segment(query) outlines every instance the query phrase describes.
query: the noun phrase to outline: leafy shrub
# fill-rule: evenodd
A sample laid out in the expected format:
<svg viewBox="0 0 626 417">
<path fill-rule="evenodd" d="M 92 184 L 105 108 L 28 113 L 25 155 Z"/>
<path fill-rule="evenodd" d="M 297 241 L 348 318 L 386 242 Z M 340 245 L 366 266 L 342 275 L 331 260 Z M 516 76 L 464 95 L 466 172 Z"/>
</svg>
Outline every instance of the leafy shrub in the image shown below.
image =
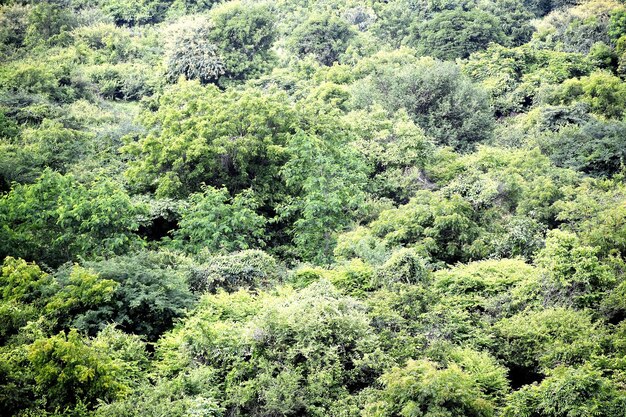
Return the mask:
<svg viewBox="0 0 626 417">
<path fill-rule="evenodd" d="M 611 15 L 625 9 L 616 2 L 599 0 L 584 3 L 571 8 L 552 12 L 539 23 L 537 31 L 534 36 L 533 43 L 539 43 L 542 47 L 569 52 L 589 53 L 593 46 L 602 43 L 606 45 L 612 44 L 608 31 L 611 21 Z"/>
<path fill-rule="evenodd" d="M 360 226 L 353 230 L 339 235 L 337 239 L 337 243 L 334 252 L 335 258 L 339 261 L 346 259 L 359 258 L 376 265 L 382 263 L 389 258 L 391 251 L 383 240 L 373 235 L 371 230 L 362 226 Z"/>
<path fill-rule="evenodd" d="M 546 99 L 549 104 L 568 104 L 576 101 L 580 101 L 589 105 L 592 112 L 607 118 L 614 118 L 619 119 L 623 116 L 626 103 L 626 88 L 619 78 L 607 72 L 595 72 L 588 76 L 575 79 L 571 79 L 566 81 L 548 93 Z"/>
<path fill-rule="evenodd" d="M 419 25 L 416 29 L 415 42 L 418 51 L 423 55 L 427 55 L 444 60 L 452 60 L 456 58 L 467 58 L 472 53 L 484 49 L 491 43 L 505 43 L 506 39 L 505 35 L 501 28 L 502 25 L 498 18 L 489 13 L 477 10 L 466 11 L 458 10 L 448 10 L 435 14 L 433 18 Z"/>
<path fill-rule="evenodd" d="M 128 25 L 130 26 L 149 23 L 159 23 L 165 16 L 170 0 L 139 0 L 135 1 L 123 0 L 99 0 L 98 2 L 104 12 L 113 19 L 117 25 Z"/>
<path fill-rule="evenodd" d="M 348 117 L 348 123 L 358 137 L 354 144 L 364 157 L 369 170 L 368 189 L 374 197 L 391 199 L 396 202 L 406 203 L 413 193 L 418 190 L 429 186 L 424 170 L 428 162 L 432 160 L 434 152 L 434 147 L 431 139 L 427 137 L 424 131 L 412 121 L 406 111 L 402 110 L 390 117 L 382 107 L 369 108 L 371 109 L 351 112 Z"/>
<path fill-rule="evenodd" d="M 511 299 L 514 295 L 513 289 L 539 276 L 537 269 L 518 259 L 503 259 L 499 260 L 486 260 L 478 262 L 474 262 L 435 272 L 432 289 L 440 295 L 442 302 L 450 306 L 455 306 L 477 314 L 485 313 L 498 317 L 507 316 L 513 313 L 507 309 L 513 308 L 516 301 Z"/>
<path fill-rule="evenodd" d="M 270 7 L 265 3 L 244 2 L 238 1 L 230 1 L 212 8 L 209 14 L 212 24 L 208 39 L 212 44 L 216 46 L 223 63 L 225 80 L 219 82 L 221 84 L 228 84 L 229 80 L 244 80 L 257 77 L 273 67 L 275 58 L 271 48 L 276 37 L 275 18 Z"/>
<path fill-rule="evenodd" d="M 495 324 L 495 331 L 498 342 L 499 355 L 503 358 L 507 366 L 517 367 L 530 371 L 539 371 L 546 374 L 551 368 L 561 364 L 572 365 L 580 364 L 601 350 L 602 327 L 592 322 L 591 315 L 587 312 L 561 308 L 553 308 L 535 312 L 531 311 L 522 312 L 500 321 Z"/>
<path fill-rule="evenodd" d="M 547 275 L 544 281 L 546 302 L 562 305 L 572 305 L 580 308 L 597 306 L 598 302 L 605 296 L 606 292 L 615 282 L 615 278 L 612 274 L 609 266 L 602 263 L 598 258 L 600 248 L 583 245 L 575 234 L 557 230 L 549 231 L 546 241 L 546 247 L 538 254 L 536 262 L 545 269 Z"/>
<path fill-rule="evenodd" d="M 15 50 L 24 46 L 24 42 L 28 25 L 28 15 L 30 11 L 30 6 L 26 5 L 15 4 L 7 5 L 0 7 L 0 53 L 8 55 L 12 54 Z"/>
<path fill-rule="evenodd" d="M 539 137 L 538 141 L 542 150 L 556 165 L 570 168 L 597 176 L 610 176 L 620 172 L 626 161 L 623 141 L 626 136 L 626 125 L 622 122 L 605 122 L 597 120 L 593 120 L 580 126 L 565 126 L 555 133 L 549 133 Z"/>
<path fill-rule="evenodd" d="M 384 239 L 390 245 L 398 245 L 413 246 L 428 253 L 434 261 L 450 263 L 467 260 L 480 255 L 472 245 L 480 235 L 482 229 L 475 221 L 475 214 L 471 206 L 457 195 L 447 198 L 438 193 L 430 191 L 419 191 L 407 204 L 396 209 L 387 210 L 382 212 L 378 219 L 371 224 L 371 228 L 374 235 Z"/>
<path fill-rule="evenodd" d="M 547 417 L 554 417 L 580 415 L 584 414 L 611 417 L 623 414 L 623 408 L 626 403 L 626 399 L 618 384 L 602 375 L 600 371 L 593 369 L 589 365 L 578 368 L 559 367 L 547 378 L 538 385 L 534 384 L 526 386 L 510 395 L 502 416 L 509 417 L 524 415 L 539 415 Z"/>
<path fill-rule="evenodd" d="M 507 115 L 526 110 L 537 102 L 537 95 L 542 86 L 561 83 L 569 78 L 585 76 L 591 73 L 595 67 L 589 59 L 580 53 L 569 53 L 533 48 L 527 45 L 514 48 L 508 48 L 497 45 L 491 45 L 487 50 L 474 53 L 464 65 L 462 70 L 473 80 L 481 82 L 488 92 L 497 115 Z"/>
<path fill-rule="evenodd" d="M 95 64 L 100 64 L 108 63 L 111 64 L 117 64 L 130 59 L 138 54 L 137 45 L 133 43 L 133 39 L 129 30 L 109 23 L 100 23 L 90 26 L 82 26 L 77 28 L 72 32 L 76 46 L 89 48 L 93 54 L 92 58 Z"/>
<path fill-rule="evenodd" d="M 456 364 L 451 364 L 445 367 L 441 367 L 429 360 L 410 360 L 403 368 L 395 368 L 381 377 L 384 387 L 380 394 L 381 399 L 368 404 L 364 415 L 380 417 L 397 415 L 403 416 L 426 415 L 488 417 L 494 415 L 495 404 L 490 401 L 473 376 Z M 445 386 L 445 390 L 440 389 Z"/>
<path fill-rule="evenodd" d="M 26 401 L 29 396 L 36 395 L 40 398 L 48 411 L 84 406 L 90 409 L 95 408 L 98 400 L 110 401 L 124 396 L 130 389 L 128 378 L 138 363 L 131 362 L 124 366 L 123 359 L 128 350 L 114 351 L 112 347 L 120 348 L 125 345 L 133 350 L 132 358 L 136 360 L 143 355 L 143 346 L 138 348 L 129 346 L 140 344 L 138 340 L 129 338 L 123 339 L 115 345 L 109 345 L 114 334 L 109 331 L 105 336 L 108 340 L 89 339 L 80 335 L 76 330 L 61 332 L 53 336 L 40 338 L 27 345 L 21 346 L 9 352 L 2 351 L 3 356 L 12 355 L 9 369 L 2 380 L 10 385 L 2 387 L 12 392 L 15 388 L 15 384 L 21 385 L 23 390 L 19 409 L 24 410 L 31 405 Z M 17 411 L 6 407 L 8 402 L 3 401 L 3 408 L 8 411 Z"/>
<path fill-rule="evenodd" d="M 3 153 L 0 157 L 0 177 L 7 183 L 15 181 L 21 183 L 33 182 L 41 175 L 45 168 L 50 168 L 61 173 L 67 173 L 73 165 L 80 161 L 92 152 L 94 135 L 90 133 L 64 127 L 60 122 L 44 119 L 38 128 L 27 128 L 22 130 L 20 137 L 6 143 L 0 143 Z"/>
<path fill-rule="evenodd" d="M 136 255 L 119 256 L 109 260 L 85 263 L 86 267 L 98 274 L 101 279 L 116 283 L 115 289 L 107 300 L 99 303 L 93 298 L 91 306 L 78 314 L 71 314 L 71 326 L 93 334 L 100 330 L 108 323 L 116 323 L 119 329 L 125 332 L 143 336 L 149 341 L 156 341 L 160 335 L 171 328 L 175 320 L 183 316 L 193 304 L 194 298 L 188 288 L 189 273 L 183 261 L 167 253 L 140 252 Z M 58 274 L 58 279 L 62 279 L 62 275 Z"/>
<path fill-rule="evenodd" d="M 271 296 L 263 292 L 255 297 L 243 292 L 205 296 L 192 318 L 163 340 L 159 354 L 168 360 L 160 366 L 165 370 L 184 369 L 193 364 L 217 370 L 224 384 L 221 390 L 221 404 L 233 410 L 255 416 L 279 413 L 287 416 L 304 415 L 322 416 L 325 411 L 344 403 L 378 376 L 384 360 L 375 348 L 377 340 L 370 326 L 362 304 L 339 294 L 328 282 L 323 281 L 311 285 L 297 293 L 289 292 Z"/>
<path fill-rule="evenodd" d="M 152 95 L 157 89 L 159 82 L 153 74 L 153 68 L 148 65 L 136 63 L 131 63 L 109 64 L 108 63 L 85 68 L 85 75 L 91 82 L 95 84 L 96 90 L 105 98 L 109 99 L 138 100 L 145 96 Z"/>
<path fill-rule="evenodd" d="M 156 191 L 158 197 L 185 196 L 192 192 L 200 190 L 202 183 L 215 187 L 225 187 L 233 194 L 257 184 L 264 192 L 269 187 L 276 187 L 279 166 L 285 163 L 284 147 L 291 132 L 295 115 L 282 94 L 251 89 L 240 91 L 230 90 L 222 93 L 214 86 L 201 87 L 197 82 L 188 81 L 177 84 L 166 90 L 155 104 L 155 111 L 144 111 L 141 116 L 142 122 L 148 130 L 147 134 L 141 136 L 138 142 L 131 142 L 124 148 L 124 152 L 134 157 L 126 174 L 129 181 L 139 189 Z"/>
<path fill-rule="evenodd" d="M 192 280 L 192 288 L 196 291 L 204 292 L 205 291 L 214 292 L 218 290 L 235 291 L 241 288 L 260 289 L 275 285 L 281 281 L 282 273 L 280 266 L 273 257 L 260 250 L 246 250 L 228 255 L 210 257 L 205 263 L 194 269 L 194 274 Z"/>
<path fill-rule="evenodd" d="M 393 253 L 387 261 L 376 270 L 376 283 L 380 286 L 390 286 L 394 283 L 417 284 L 423 284 L 429 282 L 429 273 L 424 264 L 424 260 L 417 254 L 415 250 L 403 248 Z"/>
</svg>

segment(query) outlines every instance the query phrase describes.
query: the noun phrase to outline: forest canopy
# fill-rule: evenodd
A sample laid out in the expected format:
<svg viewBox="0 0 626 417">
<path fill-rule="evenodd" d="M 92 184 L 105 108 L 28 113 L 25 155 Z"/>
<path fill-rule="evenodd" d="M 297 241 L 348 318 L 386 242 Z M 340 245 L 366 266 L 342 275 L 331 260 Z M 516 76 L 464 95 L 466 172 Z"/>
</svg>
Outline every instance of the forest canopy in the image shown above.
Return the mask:
<svg viewBox="0 0 626 417">
<path fill-rule="evenodd" d="M 5 0 L 0 1 L 0 415 L 21 417 L 625 417 L 626 402 L 626 4 L 621 0 Z"/>
</svg>

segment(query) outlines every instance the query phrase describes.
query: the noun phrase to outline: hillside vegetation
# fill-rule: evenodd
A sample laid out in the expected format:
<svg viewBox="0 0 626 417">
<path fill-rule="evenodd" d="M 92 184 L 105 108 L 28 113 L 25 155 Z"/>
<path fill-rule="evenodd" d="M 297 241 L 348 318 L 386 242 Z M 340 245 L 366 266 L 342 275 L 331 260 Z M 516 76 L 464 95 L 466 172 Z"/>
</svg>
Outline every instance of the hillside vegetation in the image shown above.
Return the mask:
<svg viewBox="0 0 626 417">
<path fill-rule="evenodd" d="M 0 416 L 30 417 L 626 417 L 626 2 L 615 0 L 0 0 Z"/>
</svg>

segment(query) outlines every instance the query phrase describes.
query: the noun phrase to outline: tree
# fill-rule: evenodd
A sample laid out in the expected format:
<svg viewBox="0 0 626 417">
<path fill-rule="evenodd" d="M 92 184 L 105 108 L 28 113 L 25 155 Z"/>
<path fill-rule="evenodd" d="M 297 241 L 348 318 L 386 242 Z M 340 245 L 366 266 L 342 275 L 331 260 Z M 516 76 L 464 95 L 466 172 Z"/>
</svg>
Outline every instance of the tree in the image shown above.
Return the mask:
<svg viewBox="0 0 626 417">
<path fill-rule="evenodd" d="M 92 150 L 94 135 L 83 131 L 64 127 L 60 122 L 45 119 L 39 127 L 23 129 L 19 138 L 0 144 L 3 153 L 0 157 L 0 177 L 7 183 L 15 182 L 26 183 L 35 181 L 42 173 L 46 167 L 61 173 L 65 173 L 69 171 L 72 165 L 89 155 Z"/>
<path fill-rule="evenodd" d="M 548 14 L 552 11 L 560 8 L 564 8 L 578 4 L 578 0 L 524 0 L 524 3 L 529 10 L 539 17 L 544 16 Z"/>
<path fill-rule="evenodd" d="M 545 154 L 558 166 L 568 167 L 594 176 L 609 177 L 619 173 L 626 162 L 626 126 L 625 122 L 592 120 L 580 126 L 570 125 L 562 128 L 557 132 L 544 134 L 536 139 Z"/>
<path fill-rule="evenodd" d="M 565 223 L 563 228 L 576 234 L 583 245 L 600 248 L 596 255 L 603 259 L 616 255 L 623 257 L 626 253 L 626 239 L 624 238 L 626 229 L 626 208 L 624 204 L 626 193 L 618 177 L 612 181 L 587 179 L 578 186 L 566 189 L 566 197 L 559 201 L 555 205 L 558 212 L 558 219 Z"/>
<path fill-rule="evenodd" d="M 291 229 L 299 256 L 306 260 L 318 263 L 328 263 L 332 257 L 337 232 L 341 231 L 355 218 L 355 214 L 364 198 L 363 190 L 365 178 L 362 162 L 351 145 L 352 135 L 347 126 L 341 122 L 336 110 L 319 103 L 304 103 L 302 130 L 297 131 L 290 139 L 288 144 L 289 160 L 282 169 L 281 173 L 292 197 L 287 202 L 281 209 L 281 216 L 294 219 Z"/>
<path fill-rule="evenodd" d="M 516 312 L 521 306 L 515 304 L 526 300 L 515 300 L 516 290 L 526 285 L 532 285 L 540 276 L 539 269 L 528 264 L 519 259 L 500 259 L 498 260 L 484 260 L 437 271 L 434 273 L 432 289 L 439 295 L 440 302 L 450 307 L 463 309 L 474 315 L 485 315 L 491 317 L 506 317 Z M 522 303 L 521 308 L 525 307 Z"/>
<path fill-rule="evenodd" d="M 122 151 L 132 156 L 126 176 L 131 184 L 141 191 L 154 191 L 158 197 L 183 197 L 200 190 L 202 183 L 214 187 L 226 187 L 233 195 L 249 188 L 263 197 L 271 199 L 281 192 L 276 189 L 280 166 L 286 162 L 286 146 L 293 129 L 295 114 L 284 94 L 252 88 L 222 92 L 213 86 L 201 87 L 198 82 L 181 81 L 166 90 L 155 105 L 157 109 L 144 111 L 141 117 L 149 132 L 137 141 L 128 143 Z"/>
<path fill-rule="evenodd" d="M 28 322 L 36 320 L 50 297 L 56 289 L 55 283 L 52 277 L 40 269 L 36 264 L 28 263 L 26 261 L 8 256 L 4 259 L 0 275 L 0 287 L 2 291 L 0 295 L 0 320 L 3 324 L 0 330 L 0 344 L 4 346 L 10 343 L 11 338 L 19 334 L 20 329 L 26 326 Z"/>
<path fill-rule="evenodd" d="M 570 52 L 589 53 L 593 46 L 602 43 L 606 45 L 613 44 L 609 35 L 609 30 L 612 16 L 625 8 L 616 2 L 601 0 L 594 0 L 570 8 L 552 12 L 539 23 L 537 32 L 534 37 L 533 43 L 556 50 Z"/>
<path fill-rule="evenodd" d="M 122 396 L 129 390 L 127 373 L 130 369 L 122 364 L 117 352 L 111 351 L 105 343 L 99 343 L 81 336 L 76 330 L 62 332 L 47 338 L 36 339 L 32 344 L 24 346 L 26 359 L 21 365 L 26 368 L 27 383 L 31 384 L 34 393 L 45 400 L 46 408 L 51 411 L 57 408 L 83 405 L 89 408 L 95 408 L 98 400 L 110 401 Z M 136 340 L 130 343 L 140 343 Z"/>
<path fill-rule="evenodd" d="M 54 266 L 81 257 L 91 258 L 113 254 L 119 254 L 141 244 L 139 237 L 133 233 L 138 227 L 137 217 L 145 210 L 141 205 L 134 204 L 124 190 L 111 180 L 99 179 L 88 185 L 80 184 L 72 174 L 62 175 L 46 169 L 33 185 L 17 185 L 6 195 L 0 197 L 0 217 L 2 225 L 0 232 L 0 257 L 12 255 Z"/>
<path fill-rule="evenodd" d="M 452 263 L 468 260 L 480 256 L 480 242 L 476 247 L 472 246 L 478 239 L 482 231 L 482 226 L 476 223 L 475 213 L 470 205 L 457 195 L 447 198 L 438 193 L 430 191 L 418 191 L 408 204 L 392 209 L 383 211 L 378 218 L 370 225 L 374 235 L 384 239 L 388 246 L 400 245 L 419 248 L 429 254 L 435 262 Z"/>
<path fill-rule="evenodd" d="M 194 14 L 204 12 L 211 9 L 223 1 L 221 0 L 173 0 L 169 8 L 167 13 L 168 17 L 173 16 L 181 16 Z"/>
<path fill-rule="evenodd" d="M 24 46 L 24 42 L 28 25 L 28 15 L 30 11 L 30 7 L 26 5 L 16 4 L 4 5 L 0 10 L 0 53 L 7 56 L 11 55 L 16 50 Z"/>
<path fill-rule="evenodd" d="M 69 10 L 51 2 L 38 2 L 29 12 L 27 20 L 28 24 L 24 40 L 25 45 L 32 47 L 41 44 L 53 45 L 58 44 L 69 44 L 71 38 L 69 33 L 78 23 L 74 14 Z"/>
<path fill-rule="evenodd" d="M 570 78 L 584 76 L 592 72 L 595 67 L 590 59 L 579 53 L 558 52 L 546 49 L 538 49 L 526 44 L 516 48 L 506 48 L 502 46 L 493 44 L 487 50 L 474 53 L 464 65 L 463 70 L 472 80 L 480 81 L 491 97 L 491 102 L 497 115 L 507 115 L 526 111 L 534 104 L 538 102 L 537 97 L 542 87 L 559 84 Z"/>
<path fill-rule="evenodd" d="M 242 288 L 259 289 L 269 288 L 281 282 L 283 273 L 279 264 L 272 256 L 260 250 L 250 249 L 226 255 L 210 256 L 208 260 L 193 270 L 190 286 L 195 292 L 214 292 L 220 290 L 232 292 Z"/>
<path fill-rule="evenodd" d="M 244 80 L 257 77 L 269 70 L 274 64 L 274 55 L 271 48 L 276 37 L 275 20 L 271 9 L 267 4 L 241 1 L 237 0 L 224 3 L 211 9 L 209 15 L 212 25 L 211 29 L 208 33 L 208 39 L 216 48 L 223 61 L 224 79 L 220 80 L 220 84 L 228 84 L 228 80 Z"/>
<path fill-rule="evenodd" d="M 295 53 L 302 57 L 311 54 L 323 65 L 330 66 L 334 63 L 339 61 L 340 55 L 346 51 L 348 44 L 354 33 L 349 24 L 345 21 L 327 13 L 325 14 L 315 14 L 296 28 L 290 39 L 290 44 Z"/>
<path fill-rule="evenodd" d="M 494 325 L 499 355 L 507 366 L 516 370 L 528 373 L 538 372 L 545 375 L 554 367 L 561 365 L 569 365 L 573 366 L 582 363 L 600 352 L 601 346 L 600 341 L 603 336 L 603 329 L 601 325 L 594 323 L 589 312 L 575 310 L 567 308 L 550 308 L 545 310 L 535 311 L 523 311 L 509 318 L 502 319 Z"/>
<path fill-rule="evenodd" d="M 380 107 L 375 107 L 368 111 L 362 110 L 350 113 L 347 118 L 350 127 L 358 137 L 354 145 L 362 154 L 368 167 L 368 191 L 376 197 L 389 198 L 400 203 L 406 203 L 414 192 L 427 185 L 424 172 L 427 163 L 431 161 L 434 150 L 432 140 L 425 135 L 424 131 L 413 122 L 405 111 L 401 110 L 390 117 L 386 111 Z"/>
<path fill-rule="evenodd" d="M 22 259 L 17 259 L 9 256 L 4 259 L 0 277 L 0 286 L 2 289 L 1 298 L 4 302 L 12 300 L 27 303 L 40 303 L 48 297 L 53 283 L 52 277 L 48 274 L 42 271 L 39 266 L 33 263 L 28 263 Z"/>
<path fill-rule="evenodd" d="M 610 119 L 621 119 L 624 114 L 624 108 L 626 108 L 626 85 L 617 77 L 607 72 L 601 71 L 597 71 L 588 76 L 568 80 L 553 89 L 547 93 L 546 101 L 551 104 L 569 104 L 576 101 L 580 101 L 589 105 L 592 112 Z"/>
<path fill-rule="evenodd" d="M 356 108 L 369 108 L 375 104 L 379 104 L 393 113 L 404 108 L 416 124 L 425 130 L 426 135 L 433 138 L 436 144 L 452 146 L 461 150 L 472 150 L 476 143 L 490 138 L 493 127 L 492 116 L 483 90 L 473 84 L 462 74 L 456 65 L 427 58 L 416 59 L 405 50 L 394 54 L 381 53 L 358 64 L 356 68 L 358 79 L 352 86 L 352 105 Z"/>
<path fill-rule="evenodd" d="M 166 360 L 159 365 L 163 373 L 172 377 L 187 373 L 193 367 L 199 367 L 221 383 L 217 393 L 219 403 L 235 412 L 252 416 L 278 414 L 286 416 L 310 415 L 321 416 L 355 406 L 356 397 L 363 387 L 372 383 L 379 374 L 385 360 L 377 348 L 377 338 L 369 324 L 364 304 L 342 295 L 326 281 L 320 281 L 298 292 L 283 290 L 276 294 L 260 292 L 256 295 L 243 291 L 204 296 L 193 316 L 162 341 L 158 354 Z M 197 394 L 211 395 L 209 386 Z"/>
<path fill-rule="evenodd" d="M 609 266 L 600 262 L 598 256 L 601 248 L 582 245 L 575 234 L 558 230 L 553 230 L 548 233 L 546 240 L 546 247 L 539 252 L 536 263 L 545 269 L 548 275 L 545 285 L 548 286 L 546 296 L 548 302 L 567 305 L 571 303 L 575 306 L 580 308 L 597 306 L 598 302 L 603 298 L 607 290 L 614 284 L 615 278 L 612 274 Z"/>
<path fill-rule="evenodd" d="M 98 0 L 103 11 L 114 20 L 117 25 L 122 25 L 133 26 L 143 24 L 160 22 L 164 17 L 171 0 L 139 0 L 135 1 L 123 0 Z"/>
<path fill-rule="evenodd" d="M 202 250 L 206 250 L 212 253 L 219 252 L 230 252 L 260 247 L 264 246 L 264 227 L 267 220 L 255 212 L 258 204 L 250 192 L 243 192 L 231 197 L 226 188 L 218 189 L 206 185 L 201 193 L 196 193 L 189 196 L 189 206 L 182 211 L 178 229 L 174 233 L 174 245 L 182 248 L 191 253 L 197 253 Z"/>
<path fill-rule="evenodd" d="M 522 0 L 505 0 L 486 4 L 484 11 L 489 12 L 496 16 L 500 21 L 502 29 L 506 37 L 505 45 L 518 46 L 525 44 L 530 40 L 535 29 L 531 22 L 535 16 L 525 5 Z"/>
<path fill-rule="evenodd" d="M 433 18 L 419 25 L 415 30 L 415 44 L 419 53 L 444 60 L 452 60 L 456 58 L 467 58 L 472 53 L 484 49 L 492 42 L 501 44 L 506 42 L 506 36 L 501 28 L 501 23 L 498 18 L 489 13 L 476 10 L 471 11 L 455 10 L 449 10 L 435 14 Z"/>
<path fill-rule="evenodd" d="M 212 25 L 208 19 L 203 17 L 183 18 L 167 28 L 167 41 L 165 63 L 169 80 L 176 81 L 181 75 L 188 79 L 196 79 L 203 83 L 215 81 L 225 72 L 223 60 L 219 54 L 218 47 L 209 40 Z"/>
<path fill-rule="evenodd" d="M 116 323 L 118 329 L 127 333 L 139 335 L 152 342 L 172 327 L 174 321 L 184 315 L 187 309 L 193 304 L 194 298 L 188 288 L 189 273 L 185 264 L 180 258 L 168 253 L 141 252 L 135 255 L 118 256 L 109 260 L 87 262 L 83 265 L 97 275 L 100 281 L 104 280 L 114 288 L 105 299 L 90 295 L 87 300 L 89 304 L 73 314 L 66 313 L 68 327 L 74 327 L 93 335 L 103 330 L 108 323 Z M 55 276 L 61 285 L 67 284 L 71 279 L 73 271 L 61 270 Z"/>
</svg>

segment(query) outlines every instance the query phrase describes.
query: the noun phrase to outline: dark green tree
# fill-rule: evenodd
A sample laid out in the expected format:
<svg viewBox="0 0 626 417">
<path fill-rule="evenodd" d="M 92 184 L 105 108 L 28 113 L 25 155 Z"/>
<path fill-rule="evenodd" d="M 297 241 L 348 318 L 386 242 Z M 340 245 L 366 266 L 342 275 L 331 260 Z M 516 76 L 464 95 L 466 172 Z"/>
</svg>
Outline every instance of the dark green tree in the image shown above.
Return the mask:
<svg viewBox="0 0 626 417">
<path fill-rule="evenodd" d="M 435 14 L 433 18 L 415 27 L 415 46 L 420 54 L 444 60 L 452 60 L 456 58 L 467 58 L 471 53 L 485 49 L 491 43 L 506 44 L 506 36 L 502 29 L 502 24 L 498 18 L 489 13 L 476 10 L 469 11 L 457 10 L 450 10 Z"/>
<path fill-rule="evenodd" d="M 329 66 L 336 62 L 338 62 L 341 54 L 346 51 L 349 41 L 354 35 L 353 31 L 348 23 L 330 14 L 314 14 L 295 29 L 289 41 L 292 49 L 297 54 L 302 57 L 311 54 L 323 65 Z"/>
</svg>

